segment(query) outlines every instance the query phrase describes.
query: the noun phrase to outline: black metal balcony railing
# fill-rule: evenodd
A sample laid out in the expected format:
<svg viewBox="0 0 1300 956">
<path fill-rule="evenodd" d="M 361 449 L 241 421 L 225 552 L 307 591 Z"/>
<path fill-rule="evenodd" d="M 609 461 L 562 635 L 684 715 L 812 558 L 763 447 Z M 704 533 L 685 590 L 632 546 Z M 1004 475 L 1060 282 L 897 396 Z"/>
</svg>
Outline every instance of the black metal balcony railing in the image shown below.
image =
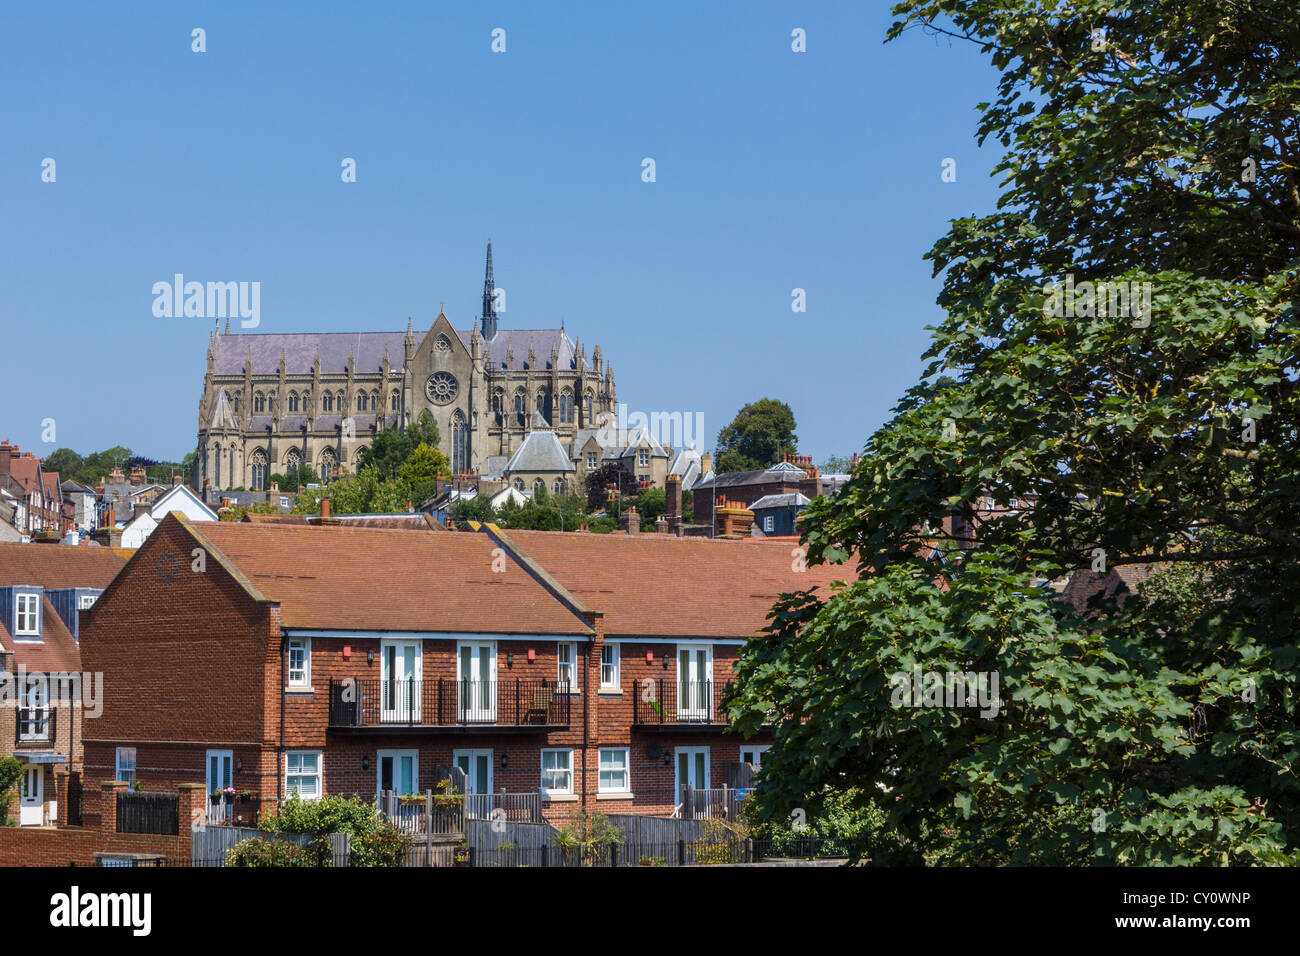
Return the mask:
<svg viewBox="0 0 1300 956">
<path fill-rule="evenodd" d="M 441 679 L 388 681 L 375 679 L 346 681 L 331 679 L 329 724 L 335 727 L 462 727 L 466 726 L 567 727 L 570 721 L 570 690 L 568 684 L 544 679 L 523 679 L 484 681 Z"/>
<path fill-rule="evenodd" d="M 16 744 L 45 744 L 54 742 L 56 730 L 56 711 L 48 706 L 38 708 L 20 708 L 17 713 L 16 736 Z"/>
<path fill-rule="evenodd" d="M 633 723 L 641 725 L 722 725 L 727 723 L 727 715 L 721 703 L 732 682 L 702 681 L 683 681 L 661 677 L 649 689 L 642 685 L 634 699 Z"/>
</svg>

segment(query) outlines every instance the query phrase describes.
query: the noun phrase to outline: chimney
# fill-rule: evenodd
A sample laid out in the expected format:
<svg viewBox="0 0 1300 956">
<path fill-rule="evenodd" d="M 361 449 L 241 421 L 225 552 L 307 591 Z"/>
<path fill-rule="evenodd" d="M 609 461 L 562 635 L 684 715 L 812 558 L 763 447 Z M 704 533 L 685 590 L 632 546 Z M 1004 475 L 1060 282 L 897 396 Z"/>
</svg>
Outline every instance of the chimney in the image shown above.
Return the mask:
<svg viewBox="0 0 1300 956">
<path fill-rule="evenodd" d="M 172 478 L 172 483 L 173 487 L 178 486 L 182 483 L 183 479 L 181 474 L 177 473 L 173 473 Z"/>
<path fill-rule="evenodd" d="M 323 523 L 331 518 L 331 501 L 329 497 L 325 497 L 320 500 L 320 518 Z"/>
<path fill-rule="evenodd" d="M 631 536 L 635 536 L 639 534 L 640 530 L 640 520 L 635 506 L 630 506 L 625 509 L 620 517 L 620 526 L 625 533 Z"/>
<path fill-rule="evenodd" d="M 666 510 L 665 515 L 667 531 L 672 534 L 681 522 L 682 506 L 682 480 L 680 474 L 671 474 L 666 477 L 665 483 L 666 499 Z"/>
<path fill-rule="evenodd" d="M 711 473 L 713 469 L 713 461 L 711 453 L 706 452 L 701 455 L 701 472 L 702 476 Z"/>
<path fill-rule="evenodd" d="M 665 516 L 661 515 L 655 520 L 654 527 L 655 534 L 665 534 L 668 529 L 668 522 Z"/>
<path fill-rule="evenodd" d="M 16 446 L 11 446 L 8 441 L 0 442 L 0 474 L 9 474 L 11 471 L 11 465 L 12 457 L 18 450 Z"/>
</svg>

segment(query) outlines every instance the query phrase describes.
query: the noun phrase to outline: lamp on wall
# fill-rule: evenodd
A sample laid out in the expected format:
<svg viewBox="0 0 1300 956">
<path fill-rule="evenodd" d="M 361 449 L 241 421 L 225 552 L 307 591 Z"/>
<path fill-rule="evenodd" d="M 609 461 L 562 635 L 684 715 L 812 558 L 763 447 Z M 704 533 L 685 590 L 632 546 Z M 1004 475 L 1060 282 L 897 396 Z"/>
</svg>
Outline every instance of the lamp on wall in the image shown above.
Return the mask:
<svg viewBox="0 0 1300 956">
<path fill-rule="evenodd" d="M 368 756 L 363 756 L 361 760 L 361 764 L 363 771 L 368 771 L 370 767 L 370 762 Z"/>
<path fill-rule="evenodd" d="M 513 652 L 508 651 L 506 655 L 506 661 L 508 669 L 513 667 L 513 659 L 514 657 Z"/>
<path fill-rule="evenodd" d="M 366 654 L 367 664 L 372 665 L 374 661 L 374 649 L 368 649 Z"/>
<path fill-rule="evenodd" d="M 242 757 L 237 757 L 235 761 L 235 768 L 237 772 L 243 772 L 243 768 Z"/>
<path fill-rule="evenodd" d="M 502 769 L 506 769 L 508 766 L 508 755 L 502 753 L 501 760 L 501 765 Z"/>
</svg>

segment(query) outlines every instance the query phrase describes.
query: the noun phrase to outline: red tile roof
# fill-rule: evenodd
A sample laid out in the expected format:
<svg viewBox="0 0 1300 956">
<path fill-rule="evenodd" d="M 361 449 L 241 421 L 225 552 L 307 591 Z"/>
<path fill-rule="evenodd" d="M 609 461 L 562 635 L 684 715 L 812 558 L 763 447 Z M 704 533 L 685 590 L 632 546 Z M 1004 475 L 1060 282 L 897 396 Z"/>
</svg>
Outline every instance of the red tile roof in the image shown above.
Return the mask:
<svg viewBox="0 0 1300 956">
<path fill-rule="evenodd" d="M 75 547 L 58 544 L 22 544 L 2 543 L 0 547 L 0 585 L 37 585 L 51 589 L 74 587 L 105 589 L 128 559 L 114 548 L 79 546 Z"/>
<path fill-rule="evenodd" d="M 766 626 L 768 614 L 780 593 L 828 586 L 833 580 L 853 580 L 858 576 L 850 565 L 813 566 L 796 573 L 792 542 L 769 543 L 749 540 L 715 540 L 657 534 L 619 535 L 503 530 L 495 533 L 514 543 L 590 609 L 604 613 L 604 634 L 611 636 L 747 639 Z"/>
<path fill-rule="evenodd" d="M 191 533 L 217 551 L 266 598 L 281 603 L 281 625 L 289 628 L 464 633 L 587 635 L 591 631 L 583 621 L 516 561 L 507 559 L 502 573 L 492 571 L 495 543 L 483 534 L 415 533 L 403 530 L 263 523 L 185 521 Z"/>
</svg>

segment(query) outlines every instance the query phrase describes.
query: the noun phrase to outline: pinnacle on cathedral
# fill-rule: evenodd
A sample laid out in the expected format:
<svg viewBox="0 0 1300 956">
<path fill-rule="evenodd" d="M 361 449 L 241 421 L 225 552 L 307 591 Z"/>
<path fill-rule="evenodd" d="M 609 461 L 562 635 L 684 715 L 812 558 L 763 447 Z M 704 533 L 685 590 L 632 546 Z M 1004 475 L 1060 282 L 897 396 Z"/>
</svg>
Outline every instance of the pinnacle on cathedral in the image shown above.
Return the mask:
<svg viewBox="0 0 1300 956">
<path fill-rule="evenodd" d="M 497 333 L 497 316 L 495 310 L 495 291 L 493 273 L 492 246 L 490 238 L 487 245 L 485 278 L 484 282 L 481 319 L 481 327 L 483 338 L 487 341 L 491 341 Z"/>
</svg>

